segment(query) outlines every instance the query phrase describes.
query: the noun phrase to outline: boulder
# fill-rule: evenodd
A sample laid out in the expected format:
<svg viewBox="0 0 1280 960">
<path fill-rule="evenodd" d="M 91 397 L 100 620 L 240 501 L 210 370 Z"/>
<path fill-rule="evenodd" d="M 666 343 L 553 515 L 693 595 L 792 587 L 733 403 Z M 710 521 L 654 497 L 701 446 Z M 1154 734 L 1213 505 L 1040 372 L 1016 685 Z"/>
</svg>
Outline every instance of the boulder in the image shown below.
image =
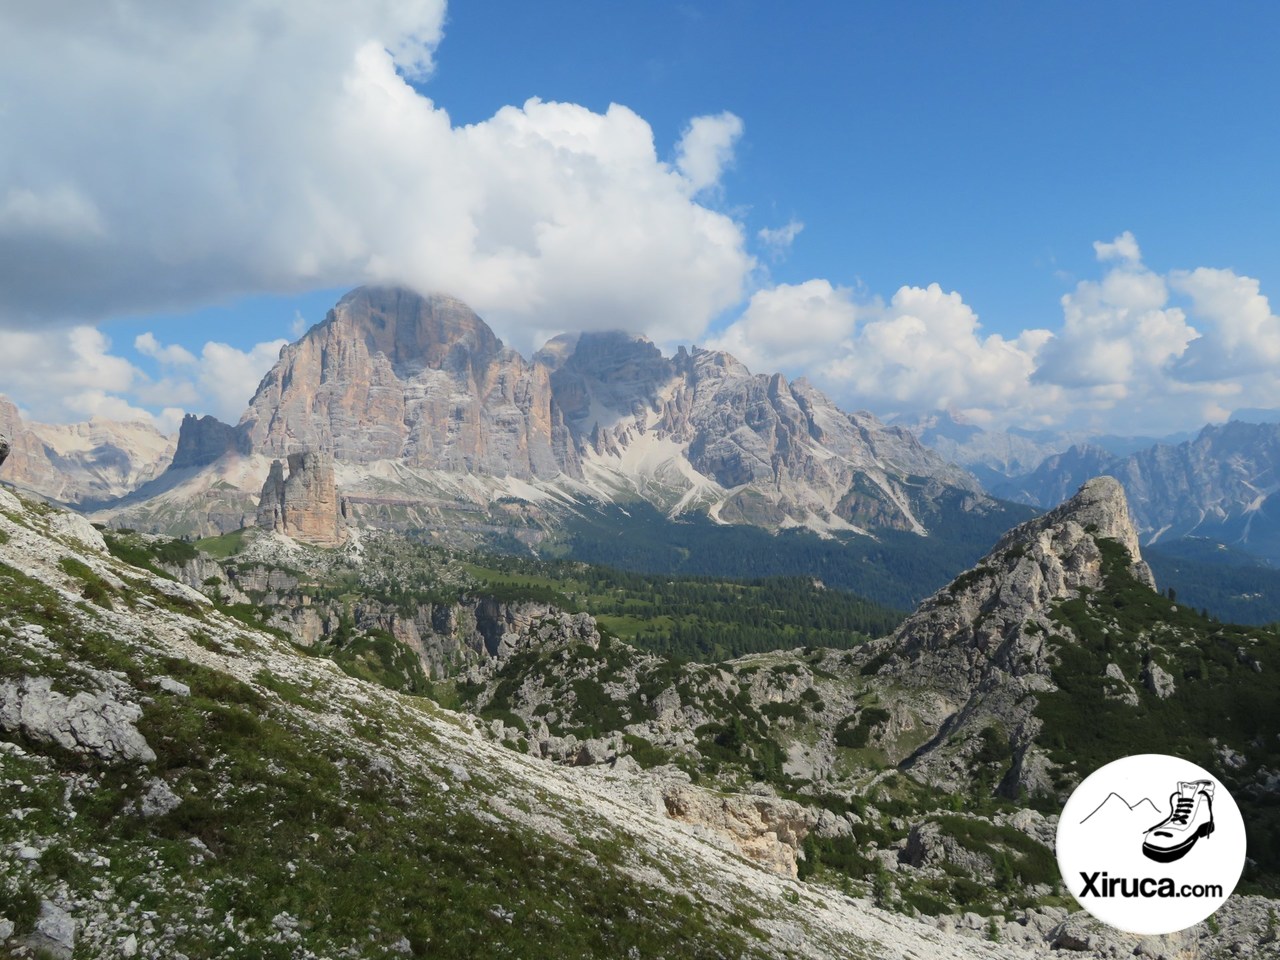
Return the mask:
<svg viewBox="0 0 1280 960">
<path fill-rule="evenodd" d="M 20 680 L 0 684 L 0 729 L 21 733 L 34 739 L 53 742 L 65 749 L 82 753 L 92 753 L 109 762 L 151 762 L 157 758 L 135 724 L 143 713 L 137 705 L 118 700 L 108 693 L 92 693 L 84 691 L 68 696 L 52 689 L 52 679 L 43 677 L 25 677 Z"/>
</svg>

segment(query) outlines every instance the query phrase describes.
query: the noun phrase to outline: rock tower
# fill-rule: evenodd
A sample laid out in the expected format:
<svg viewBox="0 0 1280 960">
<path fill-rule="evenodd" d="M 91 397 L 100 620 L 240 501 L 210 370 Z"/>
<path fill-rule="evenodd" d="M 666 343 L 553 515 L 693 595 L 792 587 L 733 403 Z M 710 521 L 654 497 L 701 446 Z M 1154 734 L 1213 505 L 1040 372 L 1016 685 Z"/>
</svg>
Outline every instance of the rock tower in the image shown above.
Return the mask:
<svg viewBox="0 0 1280 960">
<path fill-rule="evenodd" d="M 287 459 L 287 477 L 285 463 L 278 459 L 274 461 L 262 490 L 257 513 L 257 527 L 321 546 L 334 546 L 343 541 L 333 463 L 331 457 L 315 452 L 291 453 Z"/>
</svg>

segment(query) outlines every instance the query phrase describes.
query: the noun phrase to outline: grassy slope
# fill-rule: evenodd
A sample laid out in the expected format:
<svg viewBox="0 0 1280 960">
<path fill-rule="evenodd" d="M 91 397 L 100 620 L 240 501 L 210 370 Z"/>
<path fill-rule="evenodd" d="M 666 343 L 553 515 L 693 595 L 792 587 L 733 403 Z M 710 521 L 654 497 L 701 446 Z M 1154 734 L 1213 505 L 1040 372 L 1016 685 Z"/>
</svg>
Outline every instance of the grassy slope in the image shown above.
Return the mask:
<svg viewBox="0 0 1280 960">
<path fill-rule="evenodd" d="M 0 803 L 25 813 L 0 822 L 0 912 L 29 931 L 41 898 L 61 901 L 83 922 L 77 956 L 115 957 L 125 936 L 137 934 L 143 955 L 205 957 L 399 956 L 399 949 L 430 956 L 746 956 L 779 951 L 769 932 L 784 915 L 801 954 L 862 955 L 854 930 L 873 921 L 845 901 L 764 876 L 636 808 L 622 807 L 579 778 L 480 740 L 428 702 L 368 686 L 194 601 L 162 592 L 147 573 L 64 540 L 54 547 L 42 532 L 47 518 L 30 509 L 0 518 L 0 650 L 4 677 L 51 676 L 64 696 L 108 686 L 143 707 L 138 727 L 158 756 L 146 766 L 103 762 L 12 730 L 0 734 Z M 938 935 L 891 926 L 869 955 L 895 955 Z M 143 818 L 136 804 L 161 780 L 182 802 L 166 815 Z M 12 855 L 18 844 L 43 850 L 33 867 Z M 158 688 L 160 676 L 189 685 L 189 697 Z M 32 623 L 42 628 L 45 644 L 30 641 Z"/>
</svg>

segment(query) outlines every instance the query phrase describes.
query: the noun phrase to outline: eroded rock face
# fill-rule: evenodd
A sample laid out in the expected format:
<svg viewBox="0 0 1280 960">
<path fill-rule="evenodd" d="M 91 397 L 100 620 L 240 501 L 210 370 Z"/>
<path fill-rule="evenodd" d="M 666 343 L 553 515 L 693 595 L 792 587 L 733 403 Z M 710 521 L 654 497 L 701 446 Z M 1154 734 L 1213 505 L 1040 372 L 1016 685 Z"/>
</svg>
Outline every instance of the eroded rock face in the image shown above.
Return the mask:
<svg viewBox="0 0 1280 960">
<path fill-rule="evenodd" d="M 774 797 L 742 794 L 718 795 L 688 785 L 670 784 L 663 791 L 662 799 L 668 816 L 676 820 L 704 827 L 727 839 L 744 855 L 772 872 L 789 877 L 797 876 L 797 854 L 805 837 L 818 821 L 816 812 L 795 802 Z"/>
<path fill-rule="evenodd" d="M 288 455 L 288 475 L 281 460 L 274 461 L 263 487 L 257 514 L 257 526 L 320 546 L 335 546 L 342 541 L 337 493 L 332 460 L 321 454 L 306 452 Z"/>
<path fill-rule="evenodd" d="M 281 359 L 263 380 L 242 422 L 255 451 L 279 457 L 302 445 L 354 464 L 396 459 L 412 467 L 524 477 L 552 477 L 561 471 L 551 446 L 555 420 L 547 368 L 530 363 L 504 345 L 463 302 L 444 296 L 422 297 L 403 289 L 362 287 L 345 296 L 321 323 L 282 351 Z"/>
<path fill-rule="evenodd" d="M 1103 585 L 1103 559 L 1099 539 L 1117 541 L 1131 557 L 1130 571 L 1139 581 L 1154 589 L 1154 579 L 1141 554 L 1122 486 L 1111 477 L 1099 477 L 1086 483 L 1075 496 L 1048 514 L 1013 528 L 978 565 L 926 600 L 894 633 L 900 666 L 941 654 L 941 676 L 930 677 L 931 684 L 941 679 L 954 695 L 967 696 L 993 665 L 1015 676 L 1048 673 L 1043 635 L 1052 601 L 1078 595 L 1082 589 L 1096 590 Z"/>
<path fill-rule="evenodd" d="M 0 433 L 0 465 L 2 465 L 8 457 L 10 450 L 10 443 L 6 436 L 2 433 Z"/>
<path fill-rule="evenodd" d="M 891 657 L 880 673 L 910 689 L 926 687 L 943 695 L 950 706 L 937 720 L 938 734 L 913 760 L 915 767 L 941 784 L 959 781 L 966 767 L 963 750 L 956 746 L 970 733 L 970 747 L 977 749 L 977 733 L 989 724 L 1007 732 L 1014 752 L 1013 776 L 1018 782 L 1006 784 L 1007 790 L 1024 789 L 1031 793 L 1047 789 L 1050 777 L 1042 756 L 1027 752 L 1041 727 L 1034 713 L 1035 693 L 1053 689 L 1050 635 L 1056 628 L 1051 618 L 1054 603 L 1104 586 L 1103 540 L 1120 544 L 1130 560 L 1128 570 L 1138 581 L 1154 589 L 1154 580 L 1142 557 L 1122 486 L 1112 477 L 1098 477 L 1084 484 L 1074 497 L 1047 514 L 1019 526 L 1006 535 L 982 561 L 926 601 L 884 644 Z M 1128 700 L 1137 696 L 1124 674 L 1110 678 L 1117 697 Z"/>
<path fill-rule="evenodd" d="M 175 450 L 174 438 L 163 435 L 149 423 L 112 421 L 98 417 L 79 424 L 42 424 L 23 421 L 15 404 L 0 395 L 0 438 L 4 438 L 7 453 L 0 457 L 0 478 L 47 498 L 71 504 L 88 505 L 123 496 L 163 473 Z"/>
<path fill-rule="evenodd" d="M 619 489 L 637 493 L 664 509 L 710 508 L 720 520 L 775 526 L 810 525 L 819 529 L 892 528 L 926 532 L 928 503 L 945 489 L 985 501 L 973 477 L 944 462 L 903 429 L 887 427 L 866 413 L 847 414 L 805 381 L 789 382 L 780 375 L 754 374 L 727 353 L 696 349 L 666 357 L 647 339 L 617 332 L 568 335 L 554 339 L 529 362 L 501 343 L 479 317 L 458 300 L 393 288 L 361 288 L 345 296 L 323 322 L 285 350 L 258 390 L 239 428 L 254 452 L 279 457 L 302 446 L 330 454 L 344 464 L 364 465 L 390 461 L 419 470 L 585 484 L 606 496 Z"/>
<path fill-rule="evenodd" d="M 51 741 L 68 750 L 94 754 L 109 762 L 152 762 L 157 757 L 135 725 L 143 713 L 137 705 L 117 700 L 108 693 L 79 692 L 69 697 L 52 689 L 53 681 L 46 677 L 27 677 L 20 680 L 0 684 L 0 729 L 20 733 L 38 740 Z"/>
<path fill-rule="evenodd" d="M 198 417 L 186 413 L 181 424 L 172 466 L 175 470 L 209 465 L 230 452 L 245 454 L 249 452 L 247 438 L 243 432 L 210 416 Z"/>
<path fill-rule="evenodd" d="M 867 413 L 845 413 L 803 378 L 790 383 L 782 375 L 754 374 L 728 353 L 695 348 L 667 358 L 646 339 L 616 332 L 583 334 L 554 340 L 535 359 L 555 368 L 551 378 L 554 395 L 589 475 L 646 472 L 672 491 L 673 502 L 690 492 L 714 506 L 717 519 L 771 526 L 805 523 L 838 527 L 891 528 L 924 532 L 924 521 L 905 476 L 928 477 L 940 486 L 977 493 L 977 485 L 967 473 L 945 463 L 904 430 L 886 426 Z"/>
</svg>

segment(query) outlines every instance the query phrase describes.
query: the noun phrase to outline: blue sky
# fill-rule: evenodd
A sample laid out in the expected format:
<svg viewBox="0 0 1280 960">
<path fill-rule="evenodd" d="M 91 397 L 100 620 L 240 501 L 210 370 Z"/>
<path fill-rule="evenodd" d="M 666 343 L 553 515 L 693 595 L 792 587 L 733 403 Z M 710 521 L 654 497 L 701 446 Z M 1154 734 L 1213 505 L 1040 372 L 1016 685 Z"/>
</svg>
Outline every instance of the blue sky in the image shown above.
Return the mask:
<svg viewBox="0 0 1280 960">
<path fill-rule="evenodd" d="M 149 412 L 170 426 L 181 408 L 233 418 L 279 343 L 318 319 L 348 285 L 392 278 L 463 294 L 521 350 L 568 326 L 625 326 L 667 343 L 697 341 L 732 350 L 757 369 L 808 375 L 844 403 L 891 415 L 948 406 L 981 423 L 1157 432 L 1193 427 L 1239 407 L 1279 406 L 1280 322 L 1266 297 L 1277 289 L 1277 75 L 1272 48 L 1280 17 L 1272 4 L 1108 3 L 812 3 L 675 3 L 369 2 L 357 13 L 335 0 L 327 17 L 308 4 L 247 0 L 224 11 L 189 15 L 140 3 L 85 17 L 74 34 L 36 12 L 2 13 L 6 89 L 22 89 L 0 157 L 0 246 L 14 271 L 0 309 L 2 391 L 45 420 Z M 40 350 L 57 369 L 28 362 Z"/>
</svg>

